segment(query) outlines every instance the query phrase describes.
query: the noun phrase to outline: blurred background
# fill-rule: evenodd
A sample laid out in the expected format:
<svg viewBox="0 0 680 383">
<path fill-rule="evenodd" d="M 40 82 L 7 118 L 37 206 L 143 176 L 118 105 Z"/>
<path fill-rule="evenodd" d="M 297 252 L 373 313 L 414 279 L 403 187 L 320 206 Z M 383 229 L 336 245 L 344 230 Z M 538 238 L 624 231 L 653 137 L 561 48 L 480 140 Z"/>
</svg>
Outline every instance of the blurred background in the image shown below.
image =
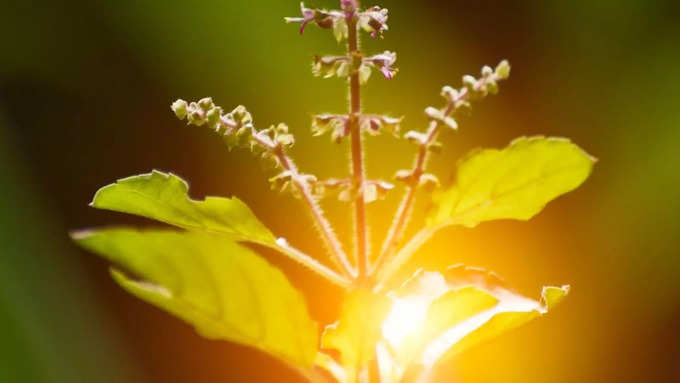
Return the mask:
<svg viewBox="0 0 680 383">
<path fill-rule="evenodd" d="M 175 98 L 196 99 L 209 95 L 227 109 L 244 103 L 261 127 L 285 120 L 298 138 L 292 153 L 303 170 L 326 178 L 347 172 L 346 147 L 308 134 L 312 112 L 343 112 L 347 95 L 343 81 L 314 79 L 310 72 L 311 55 L 342 52 L 330 33 L 310 27 L 302 38 L 282 17 L 300 14 L 296 0 L 164 1 L 0 1 L 0 305 L 0 382 L 223 382 L 300 381 L 282 365 L 260 353 L 225 342 L 202 340 L 188 325 L 124 293 L 110 280 L 105 262 L 76 248 L 66 237 L 70 229 L 118 223 L 150 224 L 134 218 L 87 208 L 96 189 L 119 178 L 156 169 L 172 171 L 190 181 L 192 196 L 239 195 L 276 234 L 325 260 L 324 252 L 309 222 L 299 218 L 300 205 L 290 196 L 269 193 L 266 174 L 248 152 L 226 152 L 221 140 L 205 129 L 188 128 L 174 118 L 168 106 Z M 502 83 L 500 95 L 475 105 L 458 133 L 444 133 L 445 151 L 431 162 L 432 171 L 447 180 L 461 155 L 478 146 L 504 147 L 515 136 L 543 134 L 569 137 L 600 160 L 592 176 L 581 188 L 557 200 L 530 222 L 505 221 L 445 230 L 420 251 L 404 275 L 423 265 L 433 269 L 461 262 L 494 270 L 524 293 L 538 298 L 542 284 L 572 284 L 572 294 L 553 314 L 470 351 L 440 369 L 442 382 L 680 382 L 680 159 L 680 2 L 673 0 L 527 1 L 453 0 L 431 1 L 381 0 L 390 11 L 389 30 L 382 41 L 363 39 L 366 52 L 398 51 L 399 75 L 390 82 L 375 73 L 364 91 L 364 110 L 405 116 L 404 130 L 425 127 L 424 107 L 440 105 L 439 90 L 445 84 L 460 86 L 460 76 L 507 57 L 513 66 L 509 81 Z M 275 254 L 263 254 L 284 269 L 309 300 L 311 313 L 323 324 L 334 320 L 342 292 Z M 368 175 L 383 178 L 411 164 L 412 147 L 387 135 L 368 140 Z M 395 193 L 369 207 L 374 248 L 379 245 L 400 195 Z M 346 205 L 330 199 L 325 204 L 346 244 L 351 230 Z M 316 0 L 314 6 L 336 7 L 335 0 Z"/>
</svg>

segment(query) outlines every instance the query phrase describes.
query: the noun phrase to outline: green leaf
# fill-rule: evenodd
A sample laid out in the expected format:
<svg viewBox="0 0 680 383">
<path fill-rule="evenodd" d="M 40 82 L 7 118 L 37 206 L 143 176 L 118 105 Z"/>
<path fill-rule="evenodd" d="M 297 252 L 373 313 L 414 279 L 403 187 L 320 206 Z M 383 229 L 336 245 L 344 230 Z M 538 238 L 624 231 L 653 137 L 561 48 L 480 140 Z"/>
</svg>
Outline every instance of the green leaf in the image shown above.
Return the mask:
<svg viewBox="0 0 680 383">
<path fill-rule="evenodd" d="M 107 259 L 115 265 L 112 271 L 113 278 L 130 293 L 163 309 L 193 325 L 200 334 L 209 338 L 227 340 L 254 347 L 277 357 L 302 370 L 311 367 L 316 357 L 318 341 L 317 324 L 309 317 L 303 296 L 291 285 L 282 272 L 247 248 L 223 237 L 197 232 L 183 232 L 168 230 L 155 230 L 141 231 L 125 228 L 114 228 L 101 230 L 76 232 L 71 235 L 81 246 Z"/>
<path fill-rule="evenodd" d="M 458 265 L 450 268 L 445 273 L 431 272 L 419 272 L 399 289 L 390 293 L 393 298 L 390 311 L 383 324 L 383 335 L 391 350 L 389 359 L 383 358 L 383 363 L 388 366 L 395 382 L 403 377 L 403 373 L 395 375 L 394 371 L 411 372 L 431 369 L 436 363 L 440 363 L 481 342 L 486 341 L 528 322 L 546 313 L 565 297 L 570 287 L 544 287 L 542 303 L 515 293 L 494 274 L 480 269 Z"/>
<path fill-rule="evenodd" d="M 165 173 L 154 170 L 150 173 L 125 178 L 99 189 L 90 205 L 97 208 L 133 214 L 153 219 L 186 229 L 197 230 L 225 235 L 234 240 L 255 242 L 272 247 L 275 247 L 275 237 L 255 216 L 246 204 L 236 198 L 208 197 L 201 201 L 191 199 L 188 194 L 188 183 L 172 173 Z"/>
<path fill-rule="evenodd" d="M 434 195 L 435 207 L 428 218 L 428 226 L 462 225 L 472 227 L 484 221 L 499 219 L 510 219 L 527 220 L 542 210 L 547 203 L 555 198 L 576 188 L 588 177 L 596 160 L 570 141 L 562 138 L 522 137 L 514 141 L 507 147 L 501 150 L 493 149 L 480 150 L 472 153 L 458 166 L 457 181 L 454 185 L 439 192 Z"/>
</svg>

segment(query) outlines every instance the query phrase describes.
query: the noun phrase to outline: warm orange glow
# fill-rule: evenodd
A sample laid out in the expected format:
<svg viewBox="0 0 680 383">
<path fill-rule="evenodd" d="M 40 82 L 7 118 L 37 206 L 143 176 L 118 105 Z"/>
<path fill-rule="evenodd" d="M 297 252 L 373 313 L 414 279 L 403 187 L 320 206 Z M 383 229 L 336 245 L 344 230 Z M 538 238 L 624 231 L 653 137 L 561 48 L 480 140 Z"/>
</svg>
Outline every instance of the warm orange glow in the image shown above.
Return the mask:
<svg viewBox="0 0 680 383">
<path fill-rule="evenodd" d="M 410 346 L 403 343 L 407 337 L 411 337 L 422 330 L 425 322 L 429 306 L 434 299 L 448 289 L 447 284 L 443 277 L 438 273 L 425 272 L 419 279 L 419 286 L 413 286 L 413 293 L 407 296 L 399 298 L 394 298 L 392 306 L 389 313 L 383 322 L 382 329 L 383 337 L 389 342 L 393 349 L 398 350 Z"/>
<path fill-rule="evenodd" d="M 420 330 L 422 327 L 426 317 L 429 301 L 418 296 L 404 299 L 395 299 L 392 307 L 382 326 L 382 333 L 384 338 L 390 343 L 393 348 L 398 349 L 402 346 L 403 342 L 408 335 Z"/>
</svg>

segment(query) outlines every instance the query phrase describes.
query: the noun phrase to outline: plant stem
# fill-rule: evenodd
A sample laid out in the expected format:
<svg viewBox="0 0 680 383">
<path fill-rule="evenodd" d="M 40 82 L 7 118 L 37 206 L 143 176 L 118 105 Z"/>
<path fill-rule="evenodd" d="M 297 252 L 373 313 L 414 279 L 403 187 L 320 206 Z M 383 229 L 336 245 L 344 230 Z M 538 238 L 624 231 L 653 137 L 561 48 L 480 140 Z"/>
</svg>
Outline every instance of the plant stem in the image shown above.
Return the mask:
<svg viewBox="0 0 680 383">
<path fill-rule="evenodd" d="M 282 168 L 290 172 L 292 179 L 310 210 L 317 228 L 320 232 L 324 241 L 331 255 L 331 259 L 341 271 L 345 277 L 354 278 L 356 274 L 347 257 L 329 222 L 326 218 L 320 206 L 314 197 L 307 183 L 299 172 L 294 162 L 286 153 L 283 147 L 273 142 L 269 136 L 259 134 L 255 128 L 251 125 L 251 129 L 252 137 L 263 147 L 275 155 Z M 220 119 L 220 123 L 224 126 L 234 128 L 224 119 Z"/>
<path fill-rule="evenodd" d="M 378 272 L 386 260 L 390 258 L 404 231 L 410 219 L 418 183 L 425 169 L 429 155 L 428 146 L 434 142 L 438 134 L 440 125 L 438 121 L 434 120 L 430 122 L 427 132 L 425 142 L 421 144 L 415 159 L 412 171 L 413 176 L 411 183 L 407 186 L 407 190 L 398 208 L 386 238 L 382 245 L 381 252 L 376 262 L 371 271 L 372 274 Z M 456 110 L 462 101 L 466 101 L 469 97 L 468 89 L 464 87 L 460 90 L 456 99 L 450 101 L 447 105 L 444 111 L 444 115 L 447 116 Z M 400 267 L 405 261 L 395 259 L 388 263 L 397 262 Z M 486 80 L 482 80 L 476 86 L 476 88 L 481 88 Z M 494 81 L 498 80 L 497 75 L 491 77 Z M 431 233 L 424 239 L 427 239 L 433 234 Z M 408 244 L 415 245 L 413 241 Z"/>
<path fill-rule="evenodd" d="M 429 156 L 428 145 L 434 142 L 438 133 L 439 122 L 434 120 L 430 122 L 425 141 L 420 147 L 414 164 L 412 181 L 399 207 L 382 248 L 381 253 L 372 271 L 377 274 L 377 283 L 383 284 L 411 257 L 414 252 L 438 230 L 445 225 L 440 225 L 433 227 L 426 227 L 422 229 L 395 255 L 391 256 L 394 248 L 401 236 L 409 220 L 415 196 L 415 189 L 423 173 Z M 471 97 L 467 87 L 463 87 L 458 93 L 457 97 L 449 102 L 443 112 L 446 117 L 456 110 L 462 103 Z M 501 79 L 494 73 L 490 77 L 481 79 L 475 86 L 476 90 L 483 88 L 487 81 L 497 81 Z M 392 259 L 385 261 L 391 257 Z"/>
<path fill-rule="evenodd" d="M 351 140 L 351 173 L 353 188 L 357 192 L 354 199 L 355 257 L 358 270 L 358 276 L 363 279 L 366 275 L 368 260 L 368 246 L 364 191 L 365 173 L 362 146 L 362 140 L 359 121 L 361 112 L 360 97 L 360 86 L 358 70 L 354 70 L 349 78 L 349 87 L 350 107 L 349 124 Z M 356 10 L 360 6 L 356 0 L 356 8 L 351 12 L 347 12 L 348 36 L 348 56 L 352 61 L 359 53 L 359 40 L 357 26 Z"/>
<path fill-rule="evenodd" d="M 406 227 L 410 219 L 417 188 L 420 177 L 423 174 L 429 155 L 428 145 L 435 141 L 438 134 L 439 124 L 435 121 L 431 121 L 427 133 L 425 143 L 421 144 L 415 159 L 412 171 L 412 179 L 411 183 L 407 185 L 407 189 L 401 201 L 390 228 L 381 248 L 381 252 L 372 270 L 372 272 L 380 268 L 383 262 L 389 257 L 400 240 Z"/>
<path fill-rule="evenodd" d="M 285 238 L 278 238 L 276 242 L 277 246 L 276 249 L 280 251 L 287 256 L 320 275 L 331 282 L 345 289 L 349 289 L 352 282 L 348 279 L 322 264 L 313 258 L 297 249 L 289 245 Z"/>
<path fill-rule="evenodd" d="M 307 183 L 299 173 L 296 166 L 290 157 L 287 156 L 281 147 L 277 146 L 274 150 L 274 153 L 277 157 L 282 167 L 292 173 L 291 179 L 292 179 L 310 210 L 317 227 L 322 235 L 324 241 L 331 253 L 331 258 L 336 265 L 340 268 L 345 276 L 355 277 L 355 272 L 348 259 L 331 225 L 325 216 L 322 209 L 313 195 Z"/>
</svg>

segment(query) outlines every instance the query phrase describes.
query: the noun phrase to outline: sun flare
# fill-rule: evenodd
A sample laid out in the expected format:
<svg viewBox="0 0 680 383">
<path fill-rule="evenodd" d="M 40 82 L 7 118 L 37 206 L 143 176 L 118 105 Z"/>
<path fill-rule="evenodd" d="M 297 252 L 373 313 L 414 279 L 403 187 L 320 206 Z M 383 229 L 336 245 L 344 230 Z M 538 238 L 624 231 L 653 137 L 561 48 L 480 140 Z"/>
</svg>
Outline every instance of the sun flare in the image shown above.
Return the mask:
<svg viewBox="0 0 680 383">
<path fill-rule="evenodd" d="M 419 297 L 414 298 L 400 299 L 395 299 L 389 313 L 385 319 L 382 326 L 382 333 L 384 338 L 395 348 L 400 348 L 408 335 L 415 333 L 421 329 L 425 321 L 429 302 Z"/>
</svg>

